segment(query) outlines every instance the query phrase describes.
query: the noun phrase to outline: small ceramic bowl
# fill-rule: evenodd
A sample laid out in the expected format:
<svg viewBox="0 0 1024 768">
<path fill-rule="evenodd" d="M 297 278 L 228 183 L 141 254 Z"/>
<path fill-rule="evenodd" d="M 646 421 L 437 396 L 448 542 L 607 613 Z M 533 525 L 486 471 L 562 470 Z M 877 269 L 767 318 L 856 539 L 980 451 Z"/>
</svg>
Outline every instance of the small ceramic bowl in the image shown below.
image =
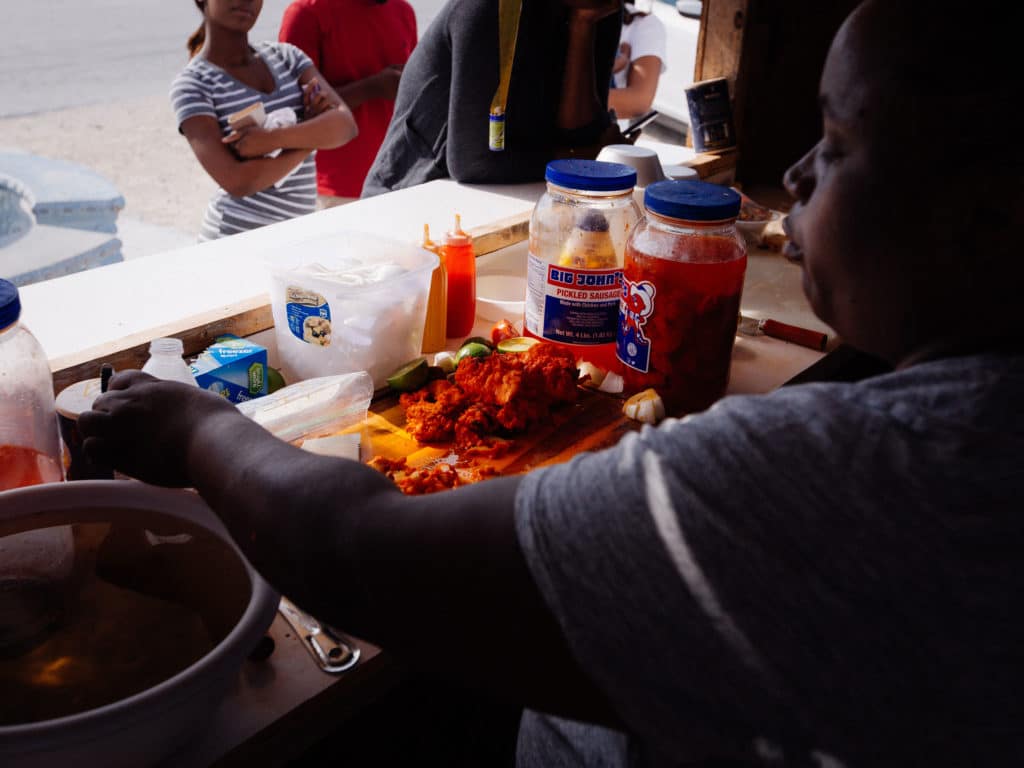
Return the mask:
<svg viewBox="0 0 1024 768">
<path fill-rule="evenodd" d="M 496 322 L 506 319 L 515 322 L 520 322 L 525 309 L 526 279 L 522 276 L 506 273 L 478 274 L 477 281 L 477 314 L 481 317 Z"/>
<path fill-rule="evenodd" d="M 637 187 L 644 187 L 666 178 L 659 158 L 655 151 L 647 147 L 638 146 L 627 144 L 612 144 L 602 148 L 596 159 L 601 161 L 621 163 L 635 169 L 637 173 Z"/>
<path fill-rule="evenodd" d="M 759 247 L 762 242 L 763 235 L 768 224 L 781 218 L 781 214 L 777 211 L 771 210 L 769 218 L 765 219 L 751 220 L 737 220 L 736 225 L 737 229 L 741 234 L 748 245 L 752 247 Z"/>
</svg>

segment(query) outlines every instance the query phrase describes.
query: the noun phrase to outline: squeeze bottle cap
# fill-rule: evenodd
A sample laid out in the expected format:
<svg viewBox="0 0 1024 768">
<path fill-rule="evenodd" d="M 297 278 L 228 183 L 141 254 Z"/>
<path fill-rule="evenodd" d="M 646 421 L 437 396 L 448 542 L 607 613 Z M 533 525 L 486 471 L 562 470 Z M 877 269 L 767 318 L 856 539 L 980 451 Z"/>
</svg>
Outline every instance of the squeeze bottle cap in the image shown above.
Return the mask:
<svg viewBox="0 0 1024 768">
<path fill-rule="evenodd" d="M 152 340 L 149 349 L 150 354 L 173 355 L 179 357 L 183 354 L 183 343 L 180 339 L 174 338 L 157 338 Z"/>
<path fill-rule="evenodd" d="M 445 245 L 457 247 L 462 246 L 469 246 L 473 243 L 470 235 L 461 229 L 461 217 L 456 212 L 455 217 L 455 224 L 453 230 L 446 233 L 445 241 Z"/>
<path fill-rule="evenodd" d="M 0 279 L 0 330 L 4 329 L 16 322 L 20 318 L 21 307 L 18 288 L 10 282 L 6 280 Z"/>
<path fill-rule="evenodd" d="M 423 226 L 423 239 L 421 245 L 421 247 L 432 252 L 437 253 L 439 249 L 439 245 L 431 239 L 429 229 L 429 224 L 425 223 Z"/>
</svg>

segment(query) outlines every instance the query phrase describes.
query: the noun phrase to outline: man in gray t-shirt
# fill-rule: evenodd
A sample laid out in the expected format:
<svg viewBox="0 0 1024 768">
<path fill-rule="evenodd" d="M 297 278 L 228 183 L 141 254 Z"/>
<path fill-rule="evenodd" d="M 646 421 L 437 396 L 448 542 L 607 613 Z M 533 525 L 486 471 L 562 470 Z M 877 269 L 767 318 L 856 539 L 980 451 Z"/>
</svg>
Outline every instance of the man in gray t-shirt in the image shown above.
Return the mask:
<svg viewBox="0 0 1024 768">
<path fill-rule="evenodd" d="M 806 760 L 808 748 L 865 766 L 889 760 L 918 765 L 921 755 L 945 754 L 952 764 L 1002 765 L 1011 752 L 1024 762 L 1015 698 L 1024 683 L 1017 615 L 1024 590 L 1024 571 L 998 553 L 1024 551 L 1024 530 L 1020 518 L 1024 447 L 1024 355 L 952 357 L 855 384 L 818 384 L 783 389 L 769 397 L 729 397 L 704 414 L 629 435 L 614 449 L 530 474 L 517 490 L 517 530 L 531 570 L 577 657 L 652 755 L 695 758 L 726 753 L 740 743 Z M 591 766 L 594 761 L 573 758 L 600 743 L 603 755 L 628 749 L 625 738 L 527 714 L 520 737 L 521 766 Z M 989 716 L 981 723 L 968 716 L 982 708 Z"/>
<path fill-rule="evenodd" d="M 799 264 L 809 304 L 848 344 L 889 362 L 896 372 L 856 383 L 795 386 L 767 396 L 728 398 L 705 413 L 630 435 L 614 448 L 521 477 L 504 477 L 428 496 L 405 497 L 383 476 L 360 464 L 316 456 L 276 440 L 215 395 L 132 372 L 114 377 L 110 390 L 78 422 L 88 452 L 136 478 L 197 488 L 267 580 L 319 618 L 375 642 L 418 671 L 530 707 L 520 730 L 518 763 L 524 767 L 734 765 L 742 761 L 791 766 L 1024 766 L 1024 727 L 1016 701 L 1023 686 L 1024 506 L 1024 346 L 1019 339 L 1020 222 L 1024 220 L 1024 142 L 1009 142 L 991 126 L 1010 125 L 1016 76 L 1016 24 L 990 24 L 1004 4 L 978 0 L 967 15 L 926 14 L 914 0 L 867 0 L 844 24 L 833 43 L 820 82 L 824 137 L 786 173 L 785 186 L 796 201 L 785 221 L 788 258 Z M 599 13 L 608 0 L 564 0 L 580 13 Z M 952 113 L 964 118 L 954 132 L 938 131 Z"/>
</svg>

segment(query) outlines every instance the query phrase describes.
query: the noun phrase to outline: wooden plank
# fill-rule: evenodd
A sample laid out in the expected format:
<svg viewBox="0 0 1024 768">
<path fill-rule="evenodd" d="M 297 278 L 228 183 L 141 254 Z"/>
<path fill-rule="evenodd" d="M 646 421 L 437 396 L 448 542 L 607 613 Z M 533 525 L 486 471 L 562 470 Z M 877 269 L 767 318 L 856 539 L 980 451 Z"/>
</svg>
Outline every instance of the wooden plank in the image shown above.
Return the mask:
<svg viewBox="0 0 1024 768">
<path fill-rule="evenodd" d="M 740 58 L 748 0 L 704 0 L 698 36 L 694 76 L 694 82 L 713 78 L 724 77 L 730 79 L 730 85 L 734 84 L 739 71 Z"/>
<path fill-rule="evenodd" d="M 517 243 L 527 239 L 529 232 L 529 224 L 532 211 L 526 211 L 494 222 L 469 229 L 468 232 L 473 240 L 474 253 L 478 257 Z"/>
<path fill-rule="evenodd" d="M 694 82 L 723 77 L 728 79 L 733 103 L 737 103 L 737 88 L 747 10 L 748 0 L 705 0 L 702 7 L 694 71 Z M 687 146 L 692 146 L 692 131 L 687 131 Z M 734 126 L 738 132 L 737 122 L 740 118 L 734 107 Z"/>
<path fill-rule="evenodd" d="M 521 474 L 541 466 L 567 462 L 580 452 L 599 450 L 616 444 L 626 432 L 639 429 L 640 424 L 626 419 L 622 413 L 623 398 L 580 387 L 577 402 L 552 409 L 550 419 L 527 432 L 515 436 L 509 451 L 498 457 L 468 456 L 464 458 L 447 443 L 421 444 L 404 429 L 405 417 L 397 396 L 392 393 L 378 399 L 371 405 L 366 424 L 361 430 L 364 441 L 364 459 L 380 456 L 390 459 L 405 458 L 410 469 L 445 461 L 462 470 L 470 477 L 480 470 L 505 475 Z"/>
<path fill-rule="evenodd" d="M 173 337 L 182 339 L 185 355 L 197 355 L 213 343 L 218 336 L 228 333 L 243 337 L 274 327 L 268 295 L 263 294 L 249 300 L 226 306 L 222 308 L 127 336 L 115 342 L 87 349 L 79 353 L 54 359 L 51 363 L 55 393 L 74 382 L 98 376 L 102 363 L 110 363 L 116 370 L 142 367 L 148 357 L 149 342 L 154 338 Z"/>
<path fill-rule="evenodd" d="M 730 150 L 713 153 L 699 153 L 687 165 L 697 170 L 700 178 L 705 179 L 725 171 L 733 170 L 736 165 L 736 152 Z"/>
</svg>

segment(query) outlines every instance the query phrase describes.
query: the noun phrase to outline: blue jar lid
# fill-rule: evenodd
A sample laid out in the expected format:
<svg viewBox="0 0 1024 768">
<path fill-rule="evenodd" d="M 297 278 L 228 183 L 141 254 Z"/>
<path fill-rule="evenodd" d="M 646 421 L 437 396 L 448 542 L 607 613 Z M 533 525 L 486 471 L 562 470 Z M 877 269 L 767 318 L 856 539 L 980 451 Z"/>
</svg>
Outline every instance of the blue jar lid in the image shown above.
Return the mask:
<svg viewBox="0 0 1024 768">
<path fill-rule="evenodd" d="M 11 325 L 19 319 L 21 310 L 19 294 L 17 287 L 7 280 L 0 279 L 0 330 L 1 330 Z"/>
<path fill-rule="evenodd" d="M 650 185 L 645 189 L 644 204 L 646 209 L 656 214 L 672 218 L 690 221 L 719 221 L 736 218 L 739 214 L 741 199 L 739 193 L 730 188 L 706 182 L 687 180 L 664 180 Z"/>
<path fill-rule="evenodd" d="M 636 185 L 637 175 L 635 169 L 623 164 L 584 159 L 561 159 L 549 162 L 546 167 L 545 179 L 549 182 L 565 188 L 589 191 L 624 191 L 632 189 Z"/>
</svg>

